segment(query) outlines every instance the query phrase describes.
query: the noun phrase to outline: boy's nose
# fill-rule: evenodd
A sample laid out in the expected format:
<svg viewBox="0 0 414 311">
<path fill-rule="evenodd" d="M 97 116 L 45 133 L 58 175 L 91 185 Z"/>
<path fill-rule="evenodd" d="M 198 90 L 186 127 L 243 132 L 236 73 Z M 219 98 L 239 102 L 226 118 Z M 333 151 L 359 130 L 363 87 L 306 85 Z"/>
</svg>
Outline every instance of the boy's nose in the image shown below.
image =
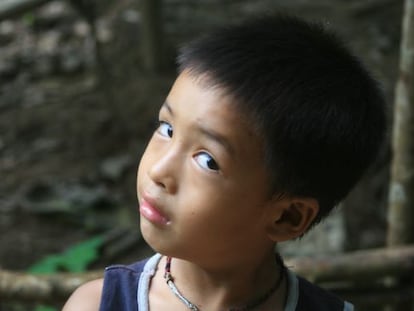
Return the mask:
<svg viewBox="0 0 414 311">
<path fill-rule="evenodd" d="M 163 188 L 165 192 L 171 193 L 175 193 L 177 190 L 177 181 L 175 177 L 175 173 L 178 162 L 176 158 L 172 152 L 168 152 L 159 156 L 158 161 L 154 162 L 150 168 L 148 172 L 149 177 L 151 178 L 154 183 Z"/>
</svg>

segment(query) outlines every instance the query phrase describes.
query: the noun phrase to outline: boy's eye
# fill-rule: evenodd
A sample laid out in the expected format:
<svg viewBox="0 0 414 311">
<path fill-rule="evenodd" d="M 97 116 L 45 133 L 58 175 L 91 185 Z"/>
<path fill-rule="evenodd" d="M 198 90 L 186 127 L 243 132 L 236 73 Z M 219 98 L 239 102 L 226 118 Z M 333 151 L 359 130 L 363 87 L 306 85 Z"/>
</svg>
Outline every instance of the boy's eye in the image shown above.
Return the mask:
<svg viewBox="0 0 414 311">
<path fill-rule="evenodd" d="M 164 121 L 160 121 L 159 124 L 158 131 L 162 136 L 171 138 L 173 135 L 173 130 L 172 126 L 168 123 Z"/>
<path fill-rule="evenodd" d="M 217 163 L 208 153 L 204 152 L 201 152 L 197 154 L 194 157 L 196 161 L 202 168 L 214 171 L 218 171 L 219 169 L 219 167 Z"/>
</svg>

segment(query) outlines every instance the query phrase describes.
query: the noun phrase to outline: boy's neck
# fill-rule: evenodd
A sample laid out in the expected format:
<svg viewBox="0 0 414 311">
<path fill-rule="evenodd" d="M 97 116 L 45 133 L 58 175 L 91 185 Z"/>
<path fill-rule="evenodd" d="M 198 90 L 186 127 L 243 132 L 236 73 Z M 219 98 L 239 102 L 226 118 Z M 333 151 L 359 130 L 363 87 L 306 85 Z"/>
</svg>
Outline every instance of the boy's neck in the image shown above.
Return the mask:
<svg viewBox="0 0 414 311">
<path fill-rule="evenodd" d="M 177 288 L 186 299 L 199 306 L 201 311 L 216 310 L 227 310 L 232 306 L 242 306 L 247 305 L 265 295 L 272 290 L 284 271 L 280 261 L 276 260 L 275 255 L 271 253 L 254 263 L 236 262 L 232 265 L 218 269 L 206 269 L 188 261 L 174 258 L 171 261 L 171 275 Z M 286 277 L 277 288 L 253 310 L 266 310 L 267 305 L 272 306 L 272 310 L 275 310 L 275 306 L 280 306 L 282 311 L 286 294 Z M 163 258 L 158 268 L 160 272 L 164 273 L 164 266 L 167 258 Z"/>
</svg>

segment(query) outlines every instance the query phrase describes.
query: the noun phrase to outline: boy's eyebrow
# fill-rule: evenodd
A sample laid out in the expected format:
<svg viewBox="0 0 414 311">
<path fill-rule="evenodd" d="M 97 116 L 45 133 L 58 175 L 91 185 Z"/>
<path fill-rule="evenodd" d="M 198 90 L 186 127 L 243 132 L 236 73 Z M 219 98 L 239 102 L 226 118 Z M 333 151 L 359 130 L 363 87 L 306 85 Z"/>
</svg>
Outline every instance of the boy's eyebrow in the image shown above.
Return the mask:
<svg viewBox="0 0 414 311">
<path fill-rule="evenodd" d="M 230 155 L 235 156 L 236 154 L 235 150 L 228 140 L 222 135 L 219 133 L 210 128 L 201 125 L 197 125 L 197 130 L 203 135 L 215 141 L 221 145 L 227 150 Z M 174 116 L 174 112 L 171 107 L 167 100 L 165 101 L 162 106 L 163 107 L 172 115 L 170 116 Z"/>
<path fill-rule="evenodd" d="M 230 143 L 224 136 L 210 128 L 198 125 L 197 128 L 198 131 L 205 136 L 215 141 L 224 147 L 230 155 L 235 156 L 235 151 L 233 147 Z"/>
<path fill-rule="evenodd" d="M 161 108 L 165 107 L 172 116 L 174 116 L 174 113 L 169 103 L 167 102 L 169 101 L 164 101 L 164 102 Z"/>
</svg>

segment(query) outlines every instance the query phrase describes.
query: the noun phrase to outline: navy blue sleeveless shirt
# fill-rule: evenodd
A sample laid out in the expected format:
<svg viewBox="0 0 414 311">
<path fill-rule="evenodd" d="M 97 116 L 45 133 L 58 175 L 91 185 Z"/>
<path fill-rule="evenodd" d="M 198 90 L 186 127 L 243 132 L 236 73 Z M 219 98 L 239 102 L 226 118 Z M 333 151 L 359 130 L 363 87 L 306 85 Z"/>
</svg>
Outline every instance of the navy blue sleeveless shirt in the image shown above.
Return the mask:
<svg viewBox="0 0 414 311">
<path fill-rule="evenodd" d="M 157 254 L 152 257 L 141 261 L 128 266 L 120 265 L 108 267 L 105 271 L 104 280 L 104 284 L 101 301 L 100 311 L 149 311 L 148 295 L 150 280 L 154 274 L 161 256 Z M 286 305 L 284 311 L 354 311 L 352 304 L 343 301 L 339 298 L 302 278 L 288 270 L 288 295 Z"/>
</svg>

